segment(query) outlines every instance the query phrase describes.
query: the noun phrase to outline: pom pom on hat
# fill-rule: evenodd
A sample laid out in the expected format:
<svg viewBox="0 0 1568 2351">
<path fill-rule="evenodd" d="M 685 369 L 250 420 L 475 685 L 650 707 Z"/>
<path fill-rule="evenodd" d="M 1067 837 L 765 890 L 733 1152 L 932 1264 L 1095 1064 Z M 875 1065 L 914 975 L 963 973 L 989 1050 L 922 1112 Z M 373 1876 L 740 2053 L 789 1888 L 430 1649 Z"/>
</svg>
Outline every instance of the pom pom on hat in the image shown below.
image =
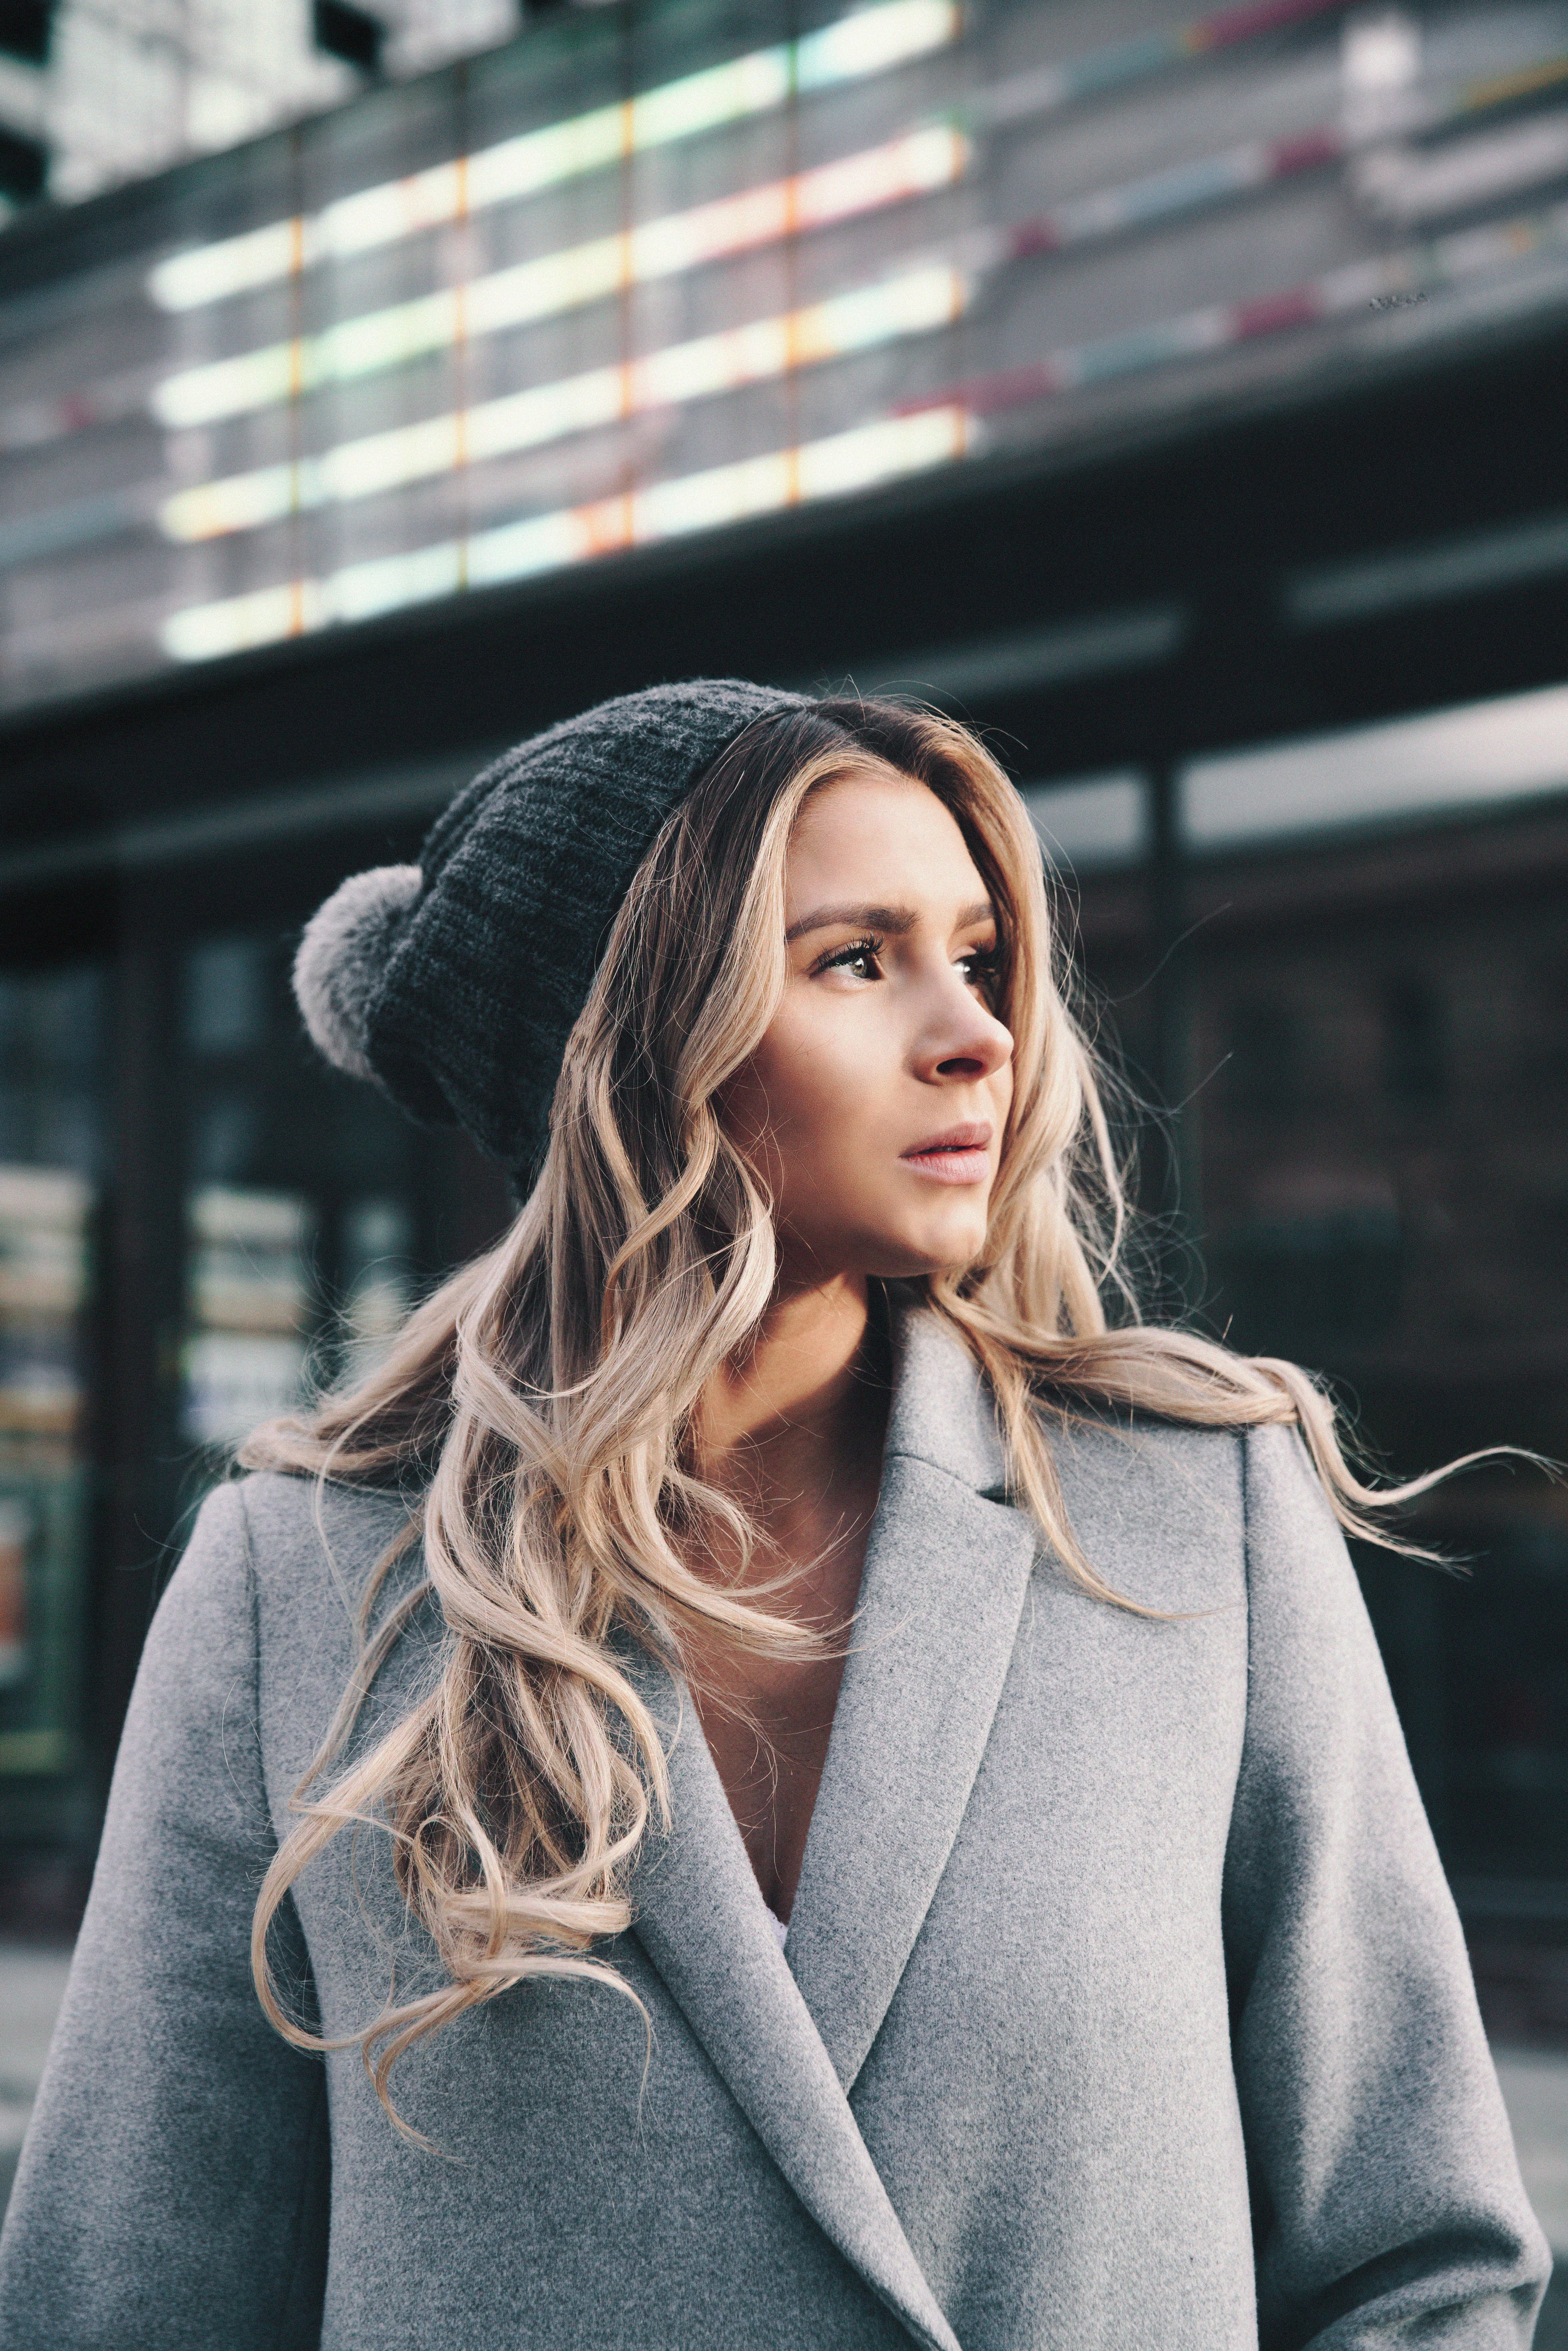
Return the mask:
<svg viewBox="0 0 1568 2351">
<path fill-rule="evenodd" d="M 305 928 L 293 968 L 293 990 L 310 1038 L 328 1061 L 350 1076 L 380 1082 L 367 1052 L 371 1009 L 382 985 L 402 919 L 419 897 L 423 876 L 418 865 L 377 867 L 350 876 L 319 909 Z"/>
</svg>

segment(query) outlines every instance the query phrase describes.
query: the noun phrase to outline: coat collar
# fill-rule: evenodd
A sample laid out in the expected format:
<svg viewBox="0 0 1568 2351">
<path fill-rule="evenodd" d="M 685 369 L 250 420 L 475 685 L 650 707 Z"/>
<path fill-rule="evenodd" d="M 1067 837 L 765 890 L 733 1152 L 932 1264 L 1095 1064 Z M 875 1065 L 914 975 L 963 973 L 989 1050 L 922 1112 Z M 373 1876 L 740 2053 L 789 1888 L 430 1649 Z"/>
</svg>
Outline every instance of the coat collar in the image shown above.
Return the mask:
<svg viewBox="0 0 1568 2351">
<path fill-rule="evenodd" d="M 1007 1486 L 1005 1455 L 993 1400 L 967 1348 L 935 1311 L 895 1300 L 892 1316 L 894 1393 L 883 1459 L 920 1459 L 987 1498 L 1003 1499 Z"/>
<path fill-rule="evenodd" d="M 894 1388 L 880 1498 L 870 1532 L 860 1603 L 785 1953 L 778 1949 L 747 1857 L 689 1698 L 656 1666 L 638 1675 L 667 1735 L 674 1828 L 640 1867 L 633 1889 L 637 1936 L 704 2046 L 806 2209 L 919 2344 L 957 2349 L 854 2121 L 848 2095 L 895 1991 L 958 1829 L 1007 1673 L 1037 1543 L 1030 1521 L 998 1499 L 1004 1464 L 990 1400 L 966 1351 L 931 1313 L 905 1308 L 894 1321 Z"/>
<path fill-rule="evenodd" d="M 991 1400 L 966 1350 L 933 1314 L 906 1312 L 896 1328 L 895 1386 L 878 1507 L 870 1534 L 855 1625 L 790 1922 L 789 1964 L 846 2091 L 852 2086 L 894 1994 L 955 1840 L 979 1765 L 1011 1658 L 1038 1541 L 1032 1521 L 1002 1500 L 1004 1459 Z"/>
</svg>

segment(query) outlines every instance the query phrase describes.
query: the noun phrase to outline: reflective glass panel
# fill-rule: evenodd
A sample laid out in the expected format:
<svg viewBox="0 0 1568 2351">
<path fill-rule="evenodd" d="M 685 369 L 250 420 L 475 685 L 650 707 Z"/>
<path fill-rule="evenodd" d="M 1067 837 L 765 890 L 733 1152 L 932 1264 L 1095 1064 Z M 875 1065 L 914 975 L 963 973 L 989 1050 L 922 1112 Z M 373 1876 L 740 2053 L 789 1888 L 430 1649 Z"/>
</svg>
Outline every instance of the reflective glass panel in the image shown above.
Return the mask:
<svg viewBox="0 0 1568 2351">
<path fill-rule="evenodd" d="M 619 11 L 551 11 L 490 52 L 165 175 L 131 212 L 77 211 L 55 226 L 50 283 L 0 254 L 0 699 L 21 704 L 91 682 L 214 657 L 914 475 L 982 454 L 1041 448 L 1307 378 L 1349 381 L 1567 303 L 1568 0 L 1521 9 L 1427 5 L 1397 11 L 1399 31 L 1325 0 L 1205 11 L 1187 0 L 1007 1 L 970 13 L 946 0 L 784 8 L 781 0 L 633 0 Z M 1482 564 L 1562 569 L 1562 517 L 1548 517 L 1527 547 L 1428 550 L 1410 580 L 1304 576 L 1289 583 L 1288 612 L 1301 627 Z"/>
<path fill-rule="evenodd" d="M 61 1774 L 77 1761 L 81 1698 L 80 1666 L 89 1531 L 87 1399 L 95 1299 L 96 1222 L 99 1173 L 99 1091 L 103 989 L 97 970 L 0 975 L 0 1778 Z"/>
</svg>

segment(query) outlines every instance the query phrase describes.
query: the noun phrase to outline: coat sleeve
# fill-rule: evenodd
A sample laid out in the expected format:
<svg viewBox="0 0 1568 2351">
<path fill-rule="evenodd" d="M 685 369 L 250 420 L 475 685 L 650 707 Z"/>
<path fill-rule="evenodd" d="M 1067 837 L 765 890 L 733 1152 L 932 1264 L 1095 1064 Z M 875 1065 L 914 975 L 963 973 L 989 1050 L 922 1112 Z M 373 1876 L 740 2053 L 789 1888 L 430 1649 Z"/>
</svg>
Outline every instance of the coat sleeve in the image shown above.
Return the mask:
<svg viewBox="0 0 1568 2351">
<path fill-rule="evenodd" d="M 152 1626 L 128 1716 L 86 1917 L 0 2242 L 0 2351 L 183 2351 L 183 2346 L 296 2351 L 319 2341 L 325 2263 L 328 2158 L 324 2066 L 276 2035 L 256 2001 L 247 1950 L 258 1882 L 275 1848 L 263 1788 L 257 1735 L 255 1593 L 242 1490 L 231 1485 L 210 1496 Z M 287 1908 L 285 1970 L 298 1981 L 306 1970 L 297 1921 Z"/>
<path fill-rule="evenodd" d="M 1528 2345 L 1551 2260 L 1522 2189 L 1505 2113 L 1479 2018 L 1461 1930 L 1415 1784 L 1381 1661 L 1345 1546 L 1298 1435 L 1270 1427 L 1244 1439 L 1249 1635 L 1248 1723 L 1226 1870 L 1226 1924 L 1236 2070 L 1251 2179 L 1261 2351 L 1386 2351 L 1412 2342 L 1498 2351 Z"/>
</svg>

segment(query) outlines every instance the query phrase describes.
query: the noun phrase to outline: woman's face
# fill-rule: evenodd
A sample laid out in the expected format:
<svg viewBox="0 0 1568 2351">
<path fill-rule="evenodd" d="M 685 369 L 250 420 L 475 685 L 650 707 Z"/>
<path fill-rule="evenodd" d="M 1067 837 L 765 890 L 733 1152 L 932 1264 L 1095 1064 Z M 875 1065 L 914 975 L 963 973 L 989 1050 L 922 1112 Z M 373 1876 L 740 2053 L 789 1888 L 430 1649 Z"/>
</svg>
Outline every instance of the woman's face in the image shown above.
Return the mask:
<svg viewBox="0 0 1568 2351">
<path fill-rule="evenodd" d="M 722 1092 L 726 1128 L 772 1190 L 784 1280 L 810 1283 L 842 1273 L 902 1278 L 967 1265 L 981 1253 L 1012 1088 L 1012 1038 L 990 1008 L 998 931 L 988 892 L 954 817 L 925 785 L 884 768 L 821 786 L 807 801 L 793 833 L 786 869 L 787 985 L 761 1045 Z"/>
</svg>

